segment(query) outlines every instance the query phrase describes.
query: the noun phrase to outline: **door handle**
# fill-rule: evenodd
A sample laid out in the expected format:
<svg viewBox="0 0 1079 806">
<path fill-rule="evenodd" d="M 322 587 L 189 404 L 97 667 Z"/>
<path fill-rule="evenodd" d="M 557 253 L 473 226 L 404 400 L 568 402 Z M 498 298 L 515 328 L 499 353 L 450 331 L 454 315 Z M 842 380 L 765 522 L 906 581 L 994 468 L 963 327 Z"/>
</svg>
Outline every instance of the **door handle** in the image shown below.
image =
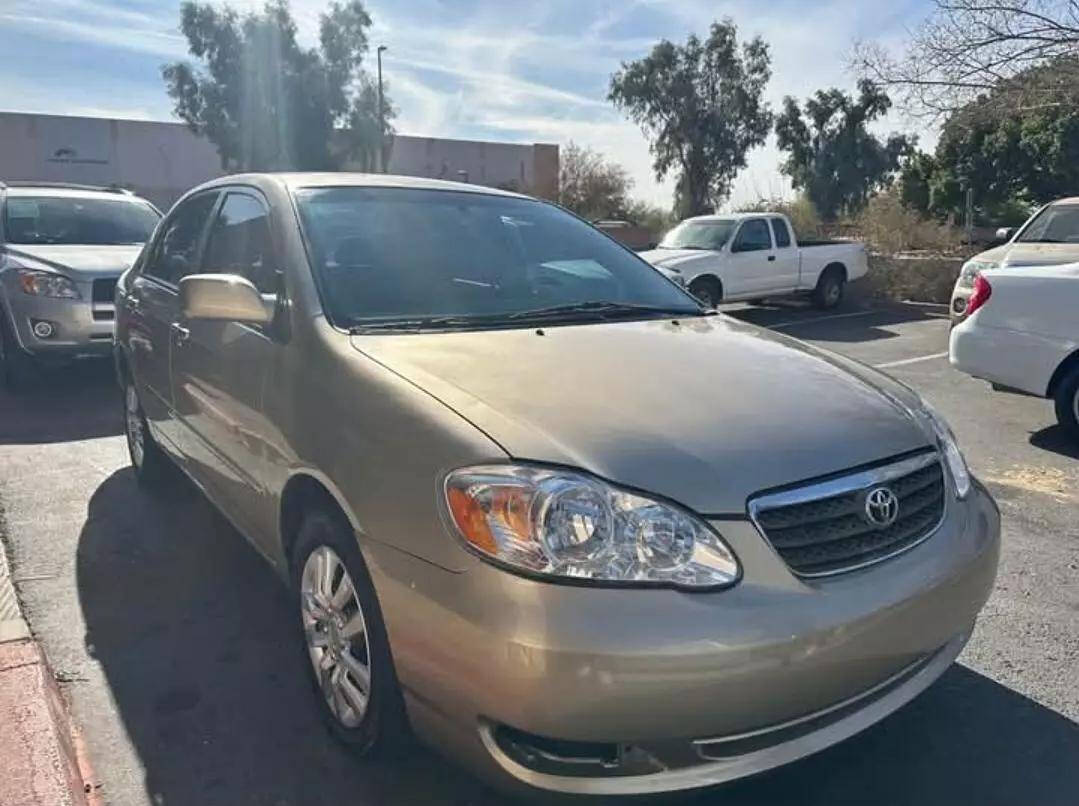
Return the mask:
<svg viewBox="0 0 1079 806">
<path fill-rule="evenodd" d="M 172 331 L 174 340 L 177 346 L 182 346 L 190 339 L 190 330 L 177 322 L 175 322 L 170 325 L 170 330 Z"/>
<path fill-rule="evenodd" d="M 769 255 L 767 258 L 767 260 L 771 262 L 776 260 L 776 256 L 774 255 Z"/>
</svg>

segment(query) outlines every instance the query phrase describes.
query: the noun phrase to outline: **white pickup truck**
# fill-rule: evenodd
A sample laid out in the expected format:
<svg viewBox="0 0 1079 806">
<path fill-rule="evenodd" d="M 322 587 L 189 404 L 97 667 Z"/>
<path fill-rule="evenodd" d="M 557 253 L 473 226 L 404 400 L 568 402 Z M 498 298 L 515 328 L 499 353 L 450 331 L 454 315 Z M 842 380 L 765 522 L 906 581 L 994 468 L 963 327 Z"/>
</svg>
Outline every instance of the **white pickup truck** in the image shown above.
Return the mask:
<svg viewBox="0 0 1079 806">
<path fill-rule="evenodd" d="M 846 282 L 863 277 L 867 271 L 867 255 L 863 244 L 846 241 L 797 241 L 787 218 L 780 213 L 739 213 L 699 216 L 685 220 L 667 234 L 656 249 L 640 253 L 641 257 L 687 288 L 707 305 L 714 306 L 720 302 L 769 298 L 809 293 L 820 308 L 833 308 L 842 301 Z"/>
</svg>

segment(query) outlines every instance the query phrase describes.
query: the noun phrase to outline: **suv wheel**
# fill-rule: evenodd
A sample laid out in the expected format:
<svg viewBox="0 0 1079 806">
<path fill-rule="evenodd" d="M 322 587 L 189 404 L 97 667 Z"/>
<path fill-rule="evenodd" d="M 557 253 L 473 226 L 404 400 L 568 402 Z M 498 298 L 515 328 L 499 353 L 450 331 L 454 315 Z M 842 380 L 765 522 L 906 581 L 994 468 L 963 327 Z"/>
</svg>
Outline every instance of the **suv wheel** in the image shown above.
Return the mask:
<svg viewBox="0 0 1079 806">
<path fill-rule="evenodd" d="M 2 309 L 0 309 L 0 379 L 10 393 L 18 393 L 27 390 L 34 376 L 35 367 L 32 357 L 26 354 L 17 344 Z"/>
<path fill-rule="evenodd" d="M 321 508 L 314 508 L 303 518 L 293 553 L 292 572 L 306 663 L 321 714 L 331 733 L 360 755 L 371 755 L 403 747 L 409 734 L 403 703 L 393 666 L 381 612 L 363 560 L 350 527 L 342 517 Z"/>
<path fill-rule="evenodd" d="M 1074 436 L 1079 437 L 1079 367 L 1075 367 L 1058 383 L 1055 395 L 1055 405 L 1057 418 L 1060 425 Z"/>
<path fill-rule="evenodd" d="M 166 456 L 154 440 L 149 430 L 134 382 L 130 378 L 125 381 L 124 393 L 125 435 L 133 469 L 139 484 L 145 486 L 151 486 L 159 482 L 166 471 Z"/>
</svg>

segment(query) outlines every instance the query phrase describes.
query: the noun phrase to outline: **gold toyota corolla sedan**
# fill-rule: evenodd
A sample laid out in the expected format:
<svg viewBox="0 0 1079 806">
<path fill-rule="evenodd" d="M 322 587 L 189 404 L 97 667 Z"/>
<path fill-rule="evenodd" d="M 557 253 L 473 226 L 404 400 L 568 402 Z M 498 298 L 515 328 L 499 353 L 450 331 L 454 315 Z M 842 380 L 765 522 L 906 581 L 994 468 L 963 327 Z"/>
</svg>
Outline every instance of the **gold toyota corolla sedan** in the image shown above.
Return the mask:
<svg viewBox="0 0 1079 806">
<path fill-rule="evenodd" d="M 363 754 L 394 746 L 411 732 L 497 784 L 522 790 L 606 795 L 665 792 L 716 784 L 793 761 L 853 735 L 902 706 L 938 678 L 960 652 L 996 577 L 1000 527 L 998 508 L 969 472 L 948 425 L 912 391 L 876 370 L 709 311 L 626 248 L 553 204 L 481 187 L 399 177 L 338 174 L 259 175 L 225 177 L 190 191 L 170 212 L 117 290 L 117 369 L 123 385 L 130 456 L 140 483 L 161 482 L 168 461 L 182 468 L 292 586 L 296 625 L 320 708 L 333 733 Z"/>
</svg>

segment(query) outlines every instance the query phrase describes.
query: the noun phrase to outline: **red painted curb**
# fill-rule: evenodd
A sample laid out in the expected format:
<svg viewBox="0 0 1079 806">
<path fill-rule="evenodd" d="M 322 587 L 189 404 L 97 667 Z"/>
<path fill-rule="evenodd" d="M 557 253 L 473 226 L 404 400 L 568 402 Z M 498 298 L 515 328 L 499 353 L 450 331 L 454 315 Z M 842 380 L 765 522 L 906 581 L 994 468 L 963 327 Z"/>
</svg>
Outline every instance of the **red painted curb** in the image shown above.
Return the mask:
<svg viewBox="0 0 1079 806">
<path fill-rule="evenodd" d="M 87 801 L 64 702 L 43 654 L 34 641 L 27 639 L 0 644 L 0 803 L 30 806 L 87 806 Z"/>
</svg>

